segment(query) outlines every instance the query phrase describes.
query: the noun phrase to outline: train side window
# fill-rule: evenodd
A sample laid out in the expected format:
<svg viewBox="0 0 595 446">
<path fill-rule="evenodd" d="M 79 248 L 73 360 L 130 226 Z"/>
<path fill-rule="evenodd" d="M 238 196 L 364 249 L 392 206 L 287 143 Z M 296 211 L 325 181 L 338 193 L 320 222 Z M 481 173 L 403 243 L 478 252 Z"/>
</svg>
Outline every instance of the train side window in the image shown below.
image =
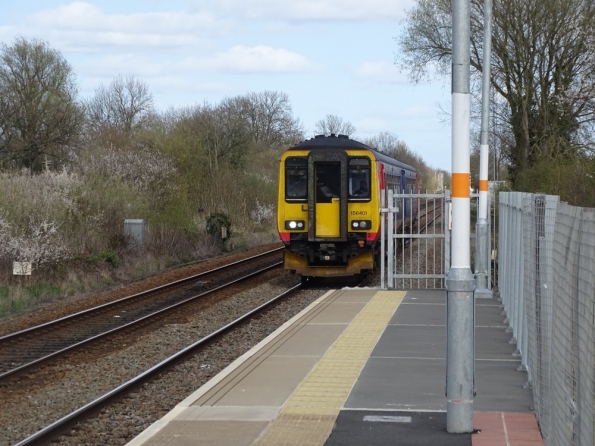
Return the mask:
<svg viewBox="0 0 595 446">
<path fill-rule="evenodd" d="M 370 162 L 369 158 L 349 158 L 349 174 L 348 181 L 349 197 L 355 199 L 364 199 L 369 200 L 370 196 L 371 179 L 370 176 Z"/>
<path fill-rule="evenodd" d="M 307 200 L 308 168 L 306 158 L 291 157 L 286 159 L 285 164 L 285 198 L 288 200 Z"/>
</svg>

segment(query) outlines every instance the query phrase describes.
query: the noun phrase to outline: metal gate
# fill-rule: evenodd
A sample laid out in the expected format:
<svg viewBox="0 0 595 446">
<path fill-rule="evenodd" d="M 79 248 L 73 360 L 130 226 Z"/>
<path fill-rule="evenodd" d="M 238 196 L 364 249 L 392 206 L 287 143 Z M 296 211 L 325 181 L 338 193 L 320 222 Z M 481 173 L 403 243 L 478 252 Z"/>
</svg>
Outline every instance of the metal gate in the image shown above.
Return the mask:
<svg viewBox="0 0 595 446">
<path fill-rule="evenodd" d="M 450 267 L 450 235 L 449 226 L 450 190 L 437 194 L 397 194 L 389 190 L 386 198 L 383 190 L 381 211 L 383 223 L 381 227 L 381 288 L 386 289 L 445 289 L 446 274 Z"/>
</svg>

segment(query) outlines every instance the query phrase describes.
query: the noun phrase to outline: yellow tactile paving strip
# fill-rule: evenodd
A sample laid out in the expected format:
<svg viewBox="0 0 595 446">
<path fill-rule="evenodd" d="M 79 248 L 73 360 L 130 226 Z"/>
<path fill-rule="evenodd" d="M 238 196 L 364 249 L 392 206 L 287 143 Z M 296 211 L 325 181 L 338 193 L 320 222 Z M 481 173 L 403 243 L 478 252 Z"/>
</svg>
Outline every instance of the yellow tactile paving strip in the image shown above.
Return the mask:
<svg viewBox="0 0 595 446">
<path fill-rule="evenodd" d="M 388 323 L 405 296 L 405 292 L 391 291 L 380 291 L 373 297 L 325 354 L 287 401 L 274 421 L 255 444 L 259 446 L 310 446 L 323 445 L 330 434 L 340 410 L 373 349 Z"/>
</svg>

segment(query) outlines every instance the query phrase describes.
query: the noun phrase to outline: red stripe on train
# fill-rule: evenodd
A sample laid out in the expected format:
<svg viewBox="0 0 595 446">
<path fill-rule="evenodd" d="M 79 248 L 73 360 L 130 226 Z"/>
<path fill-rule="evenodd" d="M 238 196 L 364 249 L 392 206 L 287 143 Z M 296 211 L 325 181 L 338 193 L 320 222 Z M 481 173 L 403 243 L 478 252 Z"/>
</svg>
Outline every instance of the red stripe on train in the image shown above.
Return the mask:
<svg viewBox="0 0 595 446">
<path fill-rule="evenodd" d="M 379 233 L 377 232 L 370 232 L 366 233 L 366 241 L 374 241 L 378 239 L 379 237 Z"/>
</svg>

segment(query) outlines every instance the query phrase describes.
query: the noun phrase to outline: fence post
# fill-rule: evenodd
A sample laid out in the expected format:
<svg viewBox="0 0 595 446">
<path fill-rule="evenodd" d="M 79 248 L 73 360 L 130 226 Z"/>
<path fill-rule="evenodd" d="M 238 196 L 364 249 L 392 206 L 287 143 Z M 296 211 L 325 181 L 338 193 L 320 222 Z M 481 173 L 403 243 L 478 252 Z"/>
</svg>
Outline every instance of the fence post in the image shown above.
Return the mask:
<svg viewBox="0 0 595 446">
<path fill-rule="evenodd" d="M 394 227 L 395 210 L 394 205 L 394 195 L 392 190 L 388 190 L 388 197 L 387 204 L 388 212 L 387 216 L 388 220 L 388 231 L 387 240 L 389 245 L 388 250 L 388 289 L 395 289 L 395 279 L 394 275 L 395 271 Z"/>
<path fill-rule="evenodd" d="M 381 253 L 380 258 L 381 280 L 381 289 L 387 289 L 385 282 L 385 257 L 387 254 L 387 248 L 385 239 L 387 231 L 385 227 L 386 221 L 386 215 L 387 211 L 386 204 L 386 190 L 382 188 L 381 193 L 381 207 L 380 211 L 381 231 Z"/>
</svg>

